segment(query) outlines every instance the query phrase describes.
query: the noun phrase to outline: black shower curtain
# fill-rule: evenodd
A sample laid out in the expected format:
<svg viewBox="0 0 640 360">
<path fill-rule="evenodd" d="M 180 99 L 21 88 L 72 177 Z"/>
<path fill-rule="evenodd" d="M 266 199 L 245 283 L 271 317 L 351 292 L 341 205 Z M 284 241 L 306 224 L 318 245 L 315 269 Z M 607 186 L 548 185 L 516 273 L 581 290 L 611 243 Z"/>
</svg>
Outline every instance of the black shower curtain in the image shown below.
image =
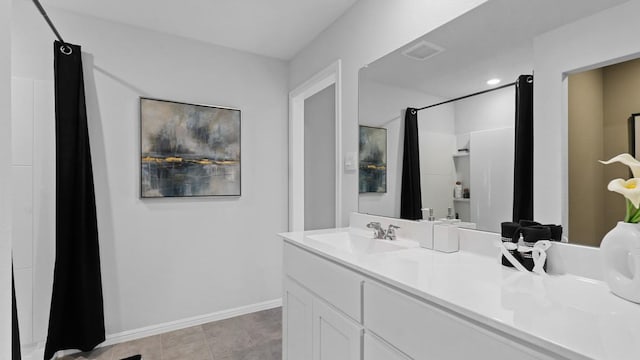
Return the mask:
<svg viewBox="0 0 640 360">
<path fill-rule="evenodd" d="M 103 304 L 95 197 L 88 133 L 82 64 L 80 46 L 65 44 L 55 41 L 54 47 L 55 96 L 56 124 L 56 255 L 48 334 L 45 350 L 45 359 L 51 359 L 55 352 L 66 349 L 90 350 L 105 340 Z"/>
<path fill-rule="evenodd" d="M 517 222 L 520 220 L 533 220 L 533 119 L 533 75 L 520 75 L 516 83 L 515 145 L 514 164 L 514 185 L 513 208 L 513 221 Z"/>
<path fill-rule="evenodd" d="M 401 215 L 401 219 L 418 220 L 422 219 L 422 211 L 420 173 L 417 114 L 417 110 L 412 108 L 407 108 L 405 112 L 403 159 L 401 191 Z"/>
</svg>

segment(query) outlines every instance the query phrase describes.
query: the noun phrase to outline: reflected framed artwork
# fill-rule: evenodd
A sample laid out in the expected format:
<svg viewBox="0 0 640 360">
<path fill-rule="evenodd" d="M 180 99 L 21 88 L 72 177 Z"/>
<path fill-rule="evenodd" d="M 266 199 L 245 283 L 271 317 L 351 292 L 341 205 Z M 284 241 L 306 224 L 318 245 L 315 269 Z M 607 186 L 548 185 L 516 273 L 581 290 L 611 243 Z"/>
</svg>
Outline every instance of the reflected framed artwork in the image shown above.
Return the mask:
<svg viewBox="0 0 640 360">
<path fill-rule="evenodd" d="M 241 111 L 236 109 L 214 106 L 192 104 L 148 98 L 140 98 L 141 148 L 141 173 L 140 186 L 142 198 L 188 197 L 213 196 L 241 196 Z"/>
<path fill-rule="evenodd" d="M 628 119 L 628 124 L 629 154 L 630 154 L 637 159 L 640 159 L 640 146 L 637 145 L 640 140 L 640 113 L 633 113 Z"/>
<path fill-rule="evenodd" d="M 387 129 L 365 126 L 359 126 L 359 193 L 387 193 L 386 181 L 387 167 Z"/>
</svg>

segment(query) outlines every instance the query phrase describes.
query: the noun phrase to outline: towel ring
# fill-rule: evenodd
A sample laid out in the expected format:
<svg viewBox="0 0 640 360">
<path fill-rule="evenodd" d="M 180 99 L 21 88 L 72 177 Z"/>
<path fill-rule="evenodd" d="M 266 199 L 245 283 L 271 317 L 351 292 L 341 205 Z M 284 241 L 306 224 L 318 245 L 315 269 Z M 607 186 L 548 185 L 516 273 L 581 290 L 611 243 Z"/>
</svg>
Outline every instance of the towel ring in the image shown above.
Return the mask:
<svg viewBox="0 0 640 360">
<path fill-rule="evenodd" d="M 72 54 L 73 50 L 70 46 L 65 44 L 65 45 L 60 46 L 60 50 L 64 55 L 68 55 Z"/>
</svg>

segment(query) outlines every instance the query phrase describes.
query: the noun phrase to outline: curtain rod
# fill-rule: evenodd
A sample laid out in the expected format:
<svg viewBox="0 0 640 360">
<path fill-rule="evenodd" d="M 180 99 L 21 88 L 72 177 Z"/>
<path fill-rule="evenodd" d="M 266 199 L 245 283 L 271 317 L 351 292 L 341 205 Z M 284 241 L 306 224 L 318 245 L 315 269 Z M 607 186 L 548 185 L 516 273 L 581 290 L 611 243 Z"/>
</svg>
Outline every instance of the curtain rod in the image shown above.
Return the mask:
<svg viewBox="0 0 640 360">
<path fill-rule="evenodd" d="M 34 4 L 37 8 L 48 24 L 51 29 L 54 33 L 58 40 L 64 44 L 67 44 L 62 38 L 60 34 L 56 28 L 46 12 L 40 3 L 39 0 L 32 0 Z"/>
<path fill-rule="evenodd" d="M 412 110 L 413 112 L 414 113 L 418 111 L 434 107 L 461 100 L 478 95 L 502 89 L 508 87 L 513 86 L 517 84 L 517 82 L 513 82 L 511 83 L 502 85 L 498 87 L 493 88 L 466 95 L 453 99 L 452 99 L 442 102 L 430 105 L 420 108 Z"/>
</svg>

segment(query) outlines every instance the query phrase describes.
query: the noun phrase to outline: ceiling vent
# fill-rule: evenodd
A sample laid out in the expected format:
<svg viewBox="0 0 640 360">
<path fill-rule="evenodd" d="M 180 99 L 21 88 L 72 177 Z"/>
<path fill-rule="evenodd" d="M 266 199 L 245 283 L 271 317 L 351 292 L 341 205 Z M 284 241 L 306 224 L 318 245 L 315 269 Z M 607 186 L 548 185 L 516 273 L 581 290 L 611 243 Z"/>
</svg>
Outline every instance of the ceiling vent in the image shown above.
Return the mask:
<svg viewBox="0 0 640 360">
<path fill-rule="evenodd" d="M 445 50 L 441 47 L 425 41 L 421 41 L 402 51 L 402 54 L 412 59 L 416 60 L 423 61 L 436 55 Z"/>
</svg>

